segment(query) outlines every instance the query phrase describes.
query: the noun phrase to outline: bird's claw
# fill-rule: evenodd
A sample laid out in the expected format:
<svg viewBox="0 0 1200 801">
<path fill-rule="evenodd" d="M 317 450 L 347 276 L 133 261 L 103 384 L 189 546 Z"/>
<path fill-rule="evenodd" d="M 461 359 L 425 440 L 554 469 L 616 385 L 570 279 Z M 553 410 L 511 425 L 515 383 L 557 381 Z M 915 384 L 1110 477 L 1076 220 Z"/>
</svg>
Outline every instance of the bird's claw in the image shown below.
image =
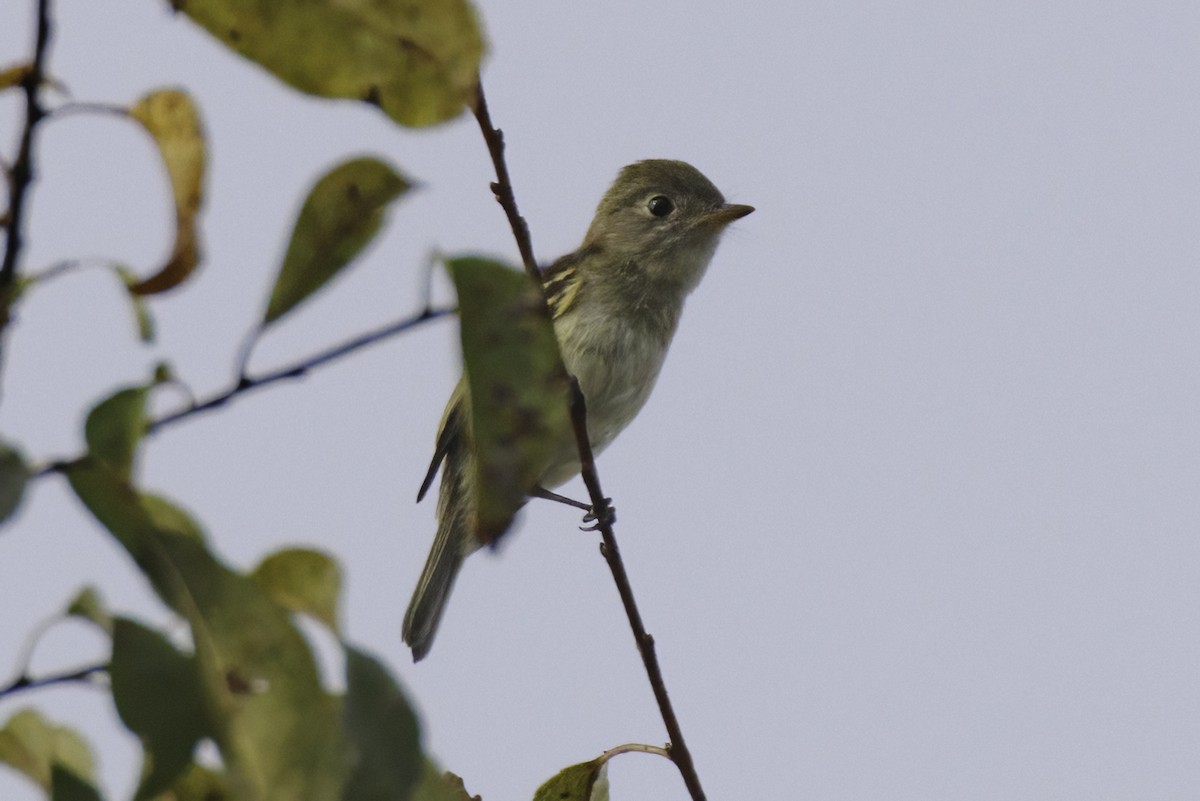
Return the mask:
<svg viewBox="0 0 1200 801">
<path fill-rule="evenodd" d="M 616 520 L 615 509 L 611 504 L 611 498 L 604 498 L 602 507 L 599 511 L 594 507 L 584 516 L 582 522 L 586 524 L 593 523 L 589 526 L 580 526 L 580 531 L 590 532 L 597 531 L 604 525 L 612 525 Z"/>
</svg>

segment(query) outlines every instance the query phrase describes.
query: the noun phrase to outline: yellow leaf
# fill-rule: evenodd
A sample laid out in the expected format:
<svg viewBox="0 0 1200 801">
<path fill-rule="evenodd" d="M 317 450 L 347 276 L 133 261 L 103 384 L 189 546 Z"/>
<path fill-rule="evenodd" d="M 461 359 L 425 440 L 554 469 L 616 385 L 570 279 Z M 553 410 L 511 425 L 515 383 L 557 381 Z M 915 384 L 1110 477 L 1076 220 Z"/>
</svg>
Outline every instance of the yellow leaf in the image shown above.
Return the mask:
<svg viewBox="0 0 1200 801">
<path fill-rule="evenodd" d="M 467 0 L 205 0 L 172 0 L 174 5 L 239 54 L 253 60 L 296 89 L 319 96 L 358 99 L 377 105 L 391 118 L 405 126 L 426 126 L 454 118 L 473 100 L 479 67 L 485 47 L 475 11 Z"/>
<path fill-rule="evenodd" d="M 203 186 L 206 162 L 206 146 L 198 112 L 190 97 L 182 91 L 170 89 L 155 91 L 142 98 L 130 111 L 131 117 L 142 125 L 154 139 L 166 167 L 172 188 L 176 217 L 175 242 L 168 260 L 154 275 L 129 287 L 132 293 L 140 295 L 160 293 L 175 287 L 188 278 L 199 262 L 200 252 L 196 222 L 203 200 Z"/>
</svg>

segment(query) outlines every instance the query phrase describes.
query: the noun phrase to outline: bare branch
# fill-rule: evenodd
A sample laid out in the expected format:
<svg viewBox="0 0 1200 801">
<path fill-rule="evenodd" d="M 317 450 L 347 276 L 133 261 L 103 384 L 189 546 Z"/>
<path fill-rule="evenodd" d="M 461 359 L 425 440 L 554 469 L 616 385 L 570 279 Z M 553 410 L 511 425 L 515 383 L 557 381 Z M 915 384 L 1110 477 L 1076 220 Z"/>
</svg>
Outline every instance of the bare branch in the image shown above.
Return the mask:
<svg viewBox="0 0 1200 801">
<path fill-rule="evenodd" d="M 582 477 L 588 489 L 602 542 L 601 550 L 613 575 L 670 740 L 667 753 L 679 770 L 693 801 L 705 801 L 705 796 L 667 691 L 657 657 L 652 636 L 646 632 L 613 532 L 611 508 L 601 489 L 587 430 L 585 401 L 577 380 L 572 377 L 571 416 L 580 456 Z M 519 213 L 504 156 L 503 133 L 492 124 L 481 81 L 478 86 L 474 113 L 481 129 L 495 168 L 498 180 L 490 186 L 508 219 L 522 257 L 526 272 L 541 286 L 540 274 L 534 257 L 528 225 Z"/>
<path fill-rule="evenodd" d="M 195 400 L 184 408 L 151 421 L 147 427 L 147 433 L 154 433 L 163 428 L 193 416 L 220 408 L 238 396 L 284 380 L 302 377 L 313 369 L 430 321 L 453 314 L 455 310 L 446 308 L 439 309 L 427 307 L 416 314 L 363 334 L 298 361 L 257 377 L 246 376 L 244 362 L 239 371 L 239 377 L 233 386 L 203 400 Z"/>
<path fill-rule="evenodd" d="M 693 801 L 702 801 L 706 798 L 676 715 L 669 697 L 656 652 L 654 639 L 645 629 L 619 549 L 612 526 L 612 516 L 607 499 L 603 495 L 587 430 L 585 398 L 576 379 L 571 380 L 571 417 L 581 462 L 581 474 L 593 505 L 593 510 L 602 539 L 601 552 L 608 564 L 616 585 L 670 740 L 668 747 L 669 756 L 679 770 Z"/>
<path fill-rule="evenodd" d="M 505 144 L 502 131 L 493 125 L 481 81 L 477 85 L 476 101 L 473 110 L 488 148 L 498 180 L 489 185 L 496 199 L 503 209 L 512 229 L 526 272 L 541 286 L 540 273 L 534 255 L 530 232 L 526 221 L 519 213 L 512 184 L 504 157 Z"/>
<path fill-rule="evenodd" d="M 21 84 L 25 97 L 25 121 L 21 132 L 16 159 L 7 172 L 9 183 L 9 207 L 6 212 L 6 236 L 3 260 L 0 264 L 0 338 L 9 321 L 9 309 L 18 274 L 18 264 L 24 243 L 25 212 L 30 188 L 34 179 L 35 133 L 47 113 L 41 102 L 40 92 L 45 80 L 45 67 L 52 26 L 50 15 L 50 0 L 38 0 L 34 53 L 31 67 L 22 79 Z M 0 341 L 0 361 L 2 361 L 2 341 Z"/>
<path fill-rule="evenodd" d="M 21 132 L 17 155 L 9 172 L 10 188 L 10 207 L 8 211 L 8 226 L 3 261 L 0 265 L 0 289 L 7 291 L 17 279 L 17 264 L 24 242 L 24 216 L 29 189 L 34 177 L 34 164 L 35 132 L 47 113 L 41 102 L 40 91 L 45 81 L 45 63 L 52 27 L 48 0 L 38 0 L 34 53 L 31 69 L 22 77 L 21 86 L 25 95 L 25 122 Z"/>
<path fill-rule="evenodd" d="M 4 687 L 0 688 L 0 697 L 11 695 L 24 691 L 60 684 L 73 683 L 87 683 L 90 678 L 96 674 L 106 672 L 108 668 L 108 664 L 95 664 L 71 671 L 38 678 L 32 678 L 23 674 Z"/>
</svg>

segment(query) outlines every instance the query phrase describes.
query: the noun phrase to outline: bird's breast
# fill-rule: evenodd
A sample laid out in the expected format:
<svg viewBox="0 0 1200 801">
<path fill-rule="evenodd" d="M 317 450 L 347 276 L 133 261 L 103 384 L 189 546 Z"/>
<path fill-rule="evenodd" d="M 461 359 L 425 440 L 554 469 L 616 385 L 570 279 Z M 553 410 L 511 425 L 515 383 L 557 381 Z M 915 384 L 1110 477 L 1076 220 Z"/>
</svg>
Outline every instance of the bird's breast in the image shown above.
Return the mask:
<svg viewBox="0 0 1200 801">
<path fill-rule="evenodd" d="M 647 401 L 659 374 L 670 341 L 670 333 L 643 326 L 617 315 L 590 312 L 584 309 L 557 319 L 555 326 L 565 365 L 578 380 L 587 404 L 588 427 L 594 453 L 599 453 L 631 422 Z M 578 472 L 577 455 L 572 442 L 567 443 L 546 476 L 546 485 L 556 486 Z"/>
</svg>

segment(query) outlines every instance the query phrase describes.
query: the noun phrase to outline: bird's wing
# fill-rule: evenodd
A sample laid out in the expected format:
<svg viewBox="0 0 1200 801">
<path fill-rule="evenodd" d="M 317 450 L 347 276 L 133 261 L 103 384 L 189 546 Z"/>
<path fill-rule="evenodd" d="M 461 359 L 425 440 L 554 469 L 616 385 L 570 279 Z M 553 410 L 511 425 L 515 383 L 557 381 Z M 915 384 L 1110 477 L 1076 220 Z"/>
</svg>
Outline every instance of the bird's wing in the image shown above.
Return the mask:
<svg viewBox="0 0 1200 801">
<path fill-rule="evenodd" d="M 555 260 L 542 274 L 542 282 L 552 314 L 552 319 L 556 320 L 565 314 L 576 302 L 583 279 L 578 266 L 591 251 L 585 249 L 581 249 Z"/>
<path fill-rule="evenodd" d="M 469 412 L 466 406 L 465 381 L 461 379 L 449 399 L 443 415 L 434 453 L 429 467 L 418 493 L 417 502 L 422 500 L 431 486 L 442 462 L 453 445 L 463 434 Z"/>
</svg>

